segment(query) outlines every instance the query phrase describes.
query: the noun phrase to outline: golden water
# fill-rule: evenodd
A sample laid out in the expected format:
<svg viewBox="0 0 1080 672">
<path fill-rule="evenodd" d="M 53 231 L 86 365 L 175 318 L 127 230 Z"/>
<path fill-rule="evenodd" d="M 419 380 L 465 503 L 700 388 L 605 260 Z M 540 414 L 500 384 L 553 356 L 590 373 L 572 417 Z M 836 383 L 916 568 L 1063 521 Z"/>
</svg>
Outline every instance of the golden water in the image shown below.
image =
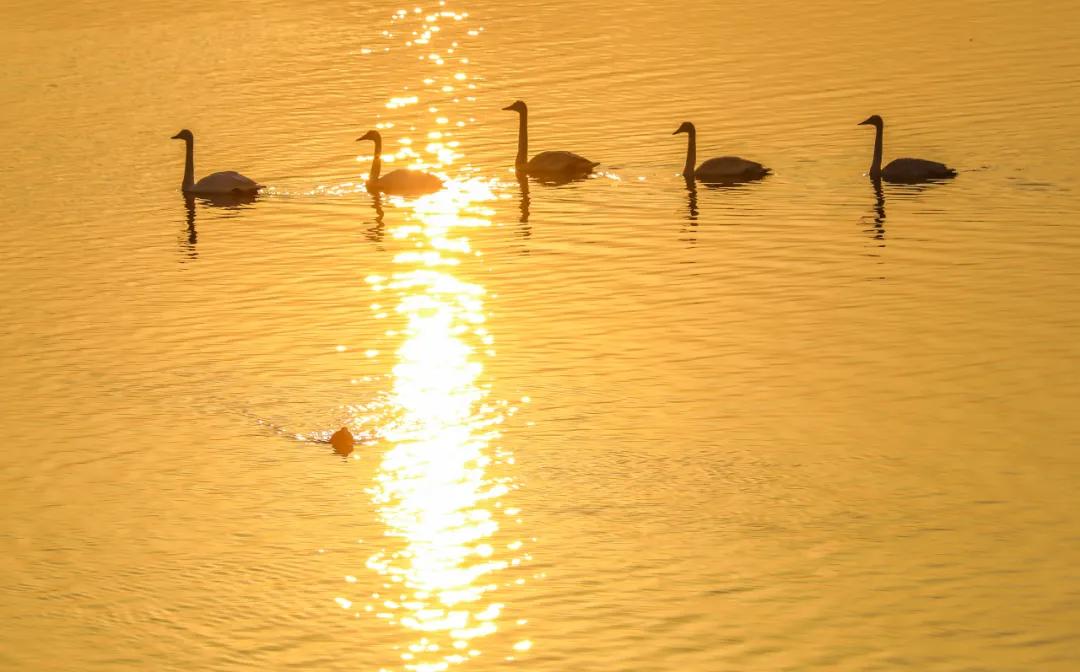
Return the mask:
<svg viewBox="0 0 1080 672">
<path fill-rule="evenodd" d="M 0 231 L 0 347 L 5 383 L 0 389 L 0 669 L 25 670 L 599 670 L 1073 670 L 1080 666 L 1080 523 L 1076 511 L 1080 393 L 1080 178 L 1080 50 L 1075 3 L 788 3 L 752 5 L 458 1 L 403 6 L 362 3 L 186 3 L 48 6 L 1 5 L 0 192 L 7 213 Z M 516 115 L 500 110 L 517 98 L 529 102 L 531 150 L 568 149 L 603 163 L 597 178 L 558 187 L 514 180 Z M 689 191 L 679 176 L 686 138 L 670 134 L 686 119 L 698 124 L 700 159 L 731 152 L 762 162 L 776 173 L 758 184 Z M 909 155 L 944 161 L 962 171 L 950 184 L 874 189 L 866 177 L 873 132 L 855 124 L 874 112 L 886 118 L 886 159 Z M 224 206 L 181 198 L 182 145 L 168 138 L 184 127 L 196 132 L 196 173 L 235 169 L 270 186 L 255 203 Z M 378 127 L 392 168 L 420 164 L 450 179 L 449 190 L 423 199 L 371 198 L 361 187 L 372 147 L 354 139 Z M 343 457 L 318 440 L 346 423 L 359 437 L 356 452 Z"/>
</svg>

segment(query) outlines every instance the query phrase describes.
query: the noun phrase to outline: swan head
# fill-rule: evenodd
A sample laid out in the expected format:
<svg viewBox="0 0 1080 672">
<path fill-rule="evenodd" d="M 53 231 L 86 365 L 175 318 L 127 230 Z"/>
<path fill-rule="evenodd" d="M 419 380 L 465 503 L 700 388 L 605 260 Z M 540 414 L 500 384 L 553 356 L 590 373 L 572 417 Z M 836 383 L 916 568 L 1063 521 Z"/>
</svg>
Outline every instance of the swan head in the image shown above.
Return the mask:
<svg viewBox="0 0 1080 672">
<path fill-rule="evenodd" d="M 356 140 L 361 141 L 369 140 L 373 141 L 377 143 L 381 143 L 381 134 L 376 130 L 370 130 Z"/>
<path fill-rule="evenodd" d="M 184 140 L 188 142 L 193 142 L 193 135 L 191 131 L 184 128 L 175 135 L 170 138 L 173 139 L 179 139 Z"/>
<path fill-rule="evenodd" d="M 510 105 L 502 109 L 506 111 L 515 111 L 519 113 L 525 113 L 527 110 L 527 106 L 522 100 L 518 100 Z"/>
<path fill-rule="evenodd" d="M 693 123 L 686 121 L 681 124 L 677 130 L 673 132 L 673 135 L 684 133 L 695 133 L 695 128 Z"/>
<path fill-rule="evenodd" d="M 883 127 L 883 120 L 880 116 L 875 114 L 869 117 L 865 120 L 856 125 L 869 125 L 877 127 Z"/>
</svg>

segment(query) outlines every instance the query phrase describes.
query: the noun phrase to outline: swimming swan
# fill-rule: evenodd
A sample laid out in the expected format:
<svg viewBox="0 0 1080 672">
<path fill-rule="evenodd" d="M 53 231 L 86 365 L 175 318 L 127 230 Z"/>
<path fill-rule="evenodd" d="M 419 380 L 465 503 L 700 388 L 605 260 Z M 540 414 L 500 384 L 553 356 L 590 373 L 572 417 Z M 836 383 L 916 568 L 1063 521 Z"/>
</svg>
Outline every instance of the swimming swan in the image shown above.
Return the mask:
<svg viewBox="0 0 1080 672">
<path fill-rule="evenodd" d="M 526 104 L 519 99 L 502 110 L 519 112 L 518 152 L 515 161 L 515 169 L 528 175 L 543 178 L 569 179 L 586 176 L 599 164 L 574 153 L 563 151 L 547 151 L 539 153 L 530 160 L 528 156 L 528 112 Z"/>
<path fill-rule="evenodd" d="M 695 169 L 696 153 L 696 128 L 691 122 L 683 122 L 673 134 L 688 133 L 688 145 L 686 159 L 682 175 L 688 180 L 694 178 L 705 183 L 728 183 L 752 180 L 758 179 L 770 174 L 771 170 L 759 163 L 732 156 L 726 156 L 708 159 Z"/>
<path fill-rule="evenodd" d="M 870 177 L 874 180 L 883 179 L 890 182 L 915 183 L 938 179 L 954 178 L 958 172 L 941 163 L 921 159 L 907 158 L 895 159 L 883 168 L 881 167 L 883 147 L 883 119 L 878 115 L 873 115 L 857 125 L 871 125 L 875 127 L 876 131 L 873 159 L 870 171 Z"/>
<path fill-rule="evenodd" d="M 374 155 L 367 185 L 368 190 L 372 192 L 381 192 L 393 195 L 415 196 L 437 192 L 444 186 L 441 179 L 425 172 L 406 169 L 398 169 L 380 177 L 382 142 L 381 134 L 375 130 L 370 130 L 356 141 L 370 140 L 374 142 Z"/>
<path fill-rule="evenodd" d="M 183 129 L 170 139 L 183 139 L 186 144 L 186 156 L 185 169 L 182 185 L 182 190 L 185 194 L 202 195 L 219 195 L 224 194 L 253 195 L 264 186 L 234 171 L 225 171 L 213 173 L 204 177 L 197 182 L 194 181 L 194 164 L 193 151 L 194 139 L 191 130 Z"/>
</svg>

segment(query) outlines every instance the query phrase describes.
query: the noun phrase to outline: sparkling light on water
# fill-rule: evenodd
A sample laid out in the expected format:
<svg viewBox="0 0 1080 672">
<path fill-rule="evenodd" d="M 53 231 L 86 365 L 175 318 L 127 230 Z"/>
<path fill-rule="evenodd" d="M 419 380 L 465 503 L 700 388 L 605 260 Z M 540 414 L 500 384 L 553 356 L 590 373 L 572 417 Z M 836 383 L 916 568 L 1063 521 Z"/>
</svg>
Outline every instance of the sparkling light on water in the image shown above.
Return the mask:
<svg viewBox="0 0 1080 672">
<path fill-rule="evenodd" d="M 533 646 L 523 633 L 524 618 L 504 619 L 512 589 L 521 585 L 528 556 L 515 532 L 522 523 L 519 510 L 503 503 L 515 487 L 508 469 L 514 459 L 499 446 L 501 424 L 517 409 L 504 402 L 492 401 L 483 364 L 494 355 L 494 337 L 487 325 L 485 287 L 473 281 L 482 255 L 471 247 L 468 232 L 489 226 L 494 182 L 449 173 L 469 174 L 456 133 L 473 119 L 459 108 L 476 100 L 458 98 L 458 90 L 476 90 L 461 51 L 465 42 L 480 33 L 466 27 L 468 12 L 452 11 L 441 1 L 437 9 L 411 8 L 395 11 L 384 39 L 415 55 L 421 75 L 416 84 L 404 84 L 370 123 L 384 134 L 384 162 L 438 173 L 447 183 L 442 191 L 415 199 L 388 197 L 387 236 L 403 249 L 394 256 L 395 272 L 366 278 L 377 298 L 371 307 L 375 318 L 386 319 L 394 364 L 379 435 L 381 455 L 369 496 L 386 531 L 366 564 L 380 579 L 379 588 L 368 596 L 354 598 L 356 611 L 395 628 L 393 662 L 383 669 L 436 672 L 481 656 L 486 647 L 495 647 L 500 656 L 524 654 Z M 364 57 L 389 57 L 371 48 Z M 390 356 L 385 347 L 373 356 Z M 371 156 L 356 157 L 364 165 Z"/>
<path fill-rule="evenodd" d="M 411 211 L 407 218 L 389 232 L 395 238 L 417 244 L 394 258 L 400 269 L 389 276 L 368 278 L 374 291 L 397 296 L 395 315 L 401 323 L 390 401 L 396 412 L 395 420 L 383 433 L 385 449 L 370 493 L 385 527 L 386 542 L 368 560 L 367 567 L 382 576 L 384 584 L 371 598 L 370 612 L 405 632 L 400 669 L 427 672 L 442 670 L 481 655 L 481 641 L 503 630 L 521 628 L 515 620 L 502 625 L 506 589 L 520 584 L 520 579 L 502 578 L 503 571 L 520 566 L 527 557 L 513 531 L 520 525 L 519 512 L 501 501 L 515 487 L 504 469 L 513 459 L 499 447 L 499 426 L 515 409 L 504 403 L 491 402 L 484 378 L 484 360 L 492 355 L 493 336 L 486 327 L 485 288 L 456 275 L 477 258 L 464 234 L 489 223 L 484 202 L 493 198 L 490 182 L 452 180 L 444 191 L 415 200 L 397 202 Z M 529 650 L 521 638 L 505 644 L 519 654 Z"/>
</svg>

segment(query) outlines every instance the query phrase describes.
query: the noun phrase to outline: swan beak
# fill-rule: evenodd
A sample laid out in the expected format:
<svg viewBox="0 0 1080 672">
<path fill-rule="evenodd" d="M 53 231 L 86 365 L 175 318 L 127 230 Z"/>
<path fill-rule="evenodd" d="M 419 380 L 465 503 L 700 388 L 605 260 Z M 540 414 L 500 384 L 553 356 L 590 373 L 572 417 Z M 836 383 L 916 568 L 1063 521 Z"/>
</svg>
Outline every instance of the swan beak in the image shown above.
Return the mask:
<svg viewBox="0 0 1080 672">
<path fill-rule="evenodd" d="M 868 117 L 868 119 L 858 123 L 857 125 L 872 125 L 872 121 Z"/>
<path fill-rule="evenodd" d="M 514 109 L 513 105 L 511 105 L 500 109 L 507 111 L 513 111 Z"/>
<path fill-rule="evenodd" d="M 678 129 L 672 133 L 672 135 L 676 135 L 680 133 L 681 131 L 681 129 Z"/>
<path fill-rule="evenodd" d="M 171 139 L 180 139 L 181 137 L 178 133 L 177 135 L 171 136 L 170 140 Z"/>
</svg>

